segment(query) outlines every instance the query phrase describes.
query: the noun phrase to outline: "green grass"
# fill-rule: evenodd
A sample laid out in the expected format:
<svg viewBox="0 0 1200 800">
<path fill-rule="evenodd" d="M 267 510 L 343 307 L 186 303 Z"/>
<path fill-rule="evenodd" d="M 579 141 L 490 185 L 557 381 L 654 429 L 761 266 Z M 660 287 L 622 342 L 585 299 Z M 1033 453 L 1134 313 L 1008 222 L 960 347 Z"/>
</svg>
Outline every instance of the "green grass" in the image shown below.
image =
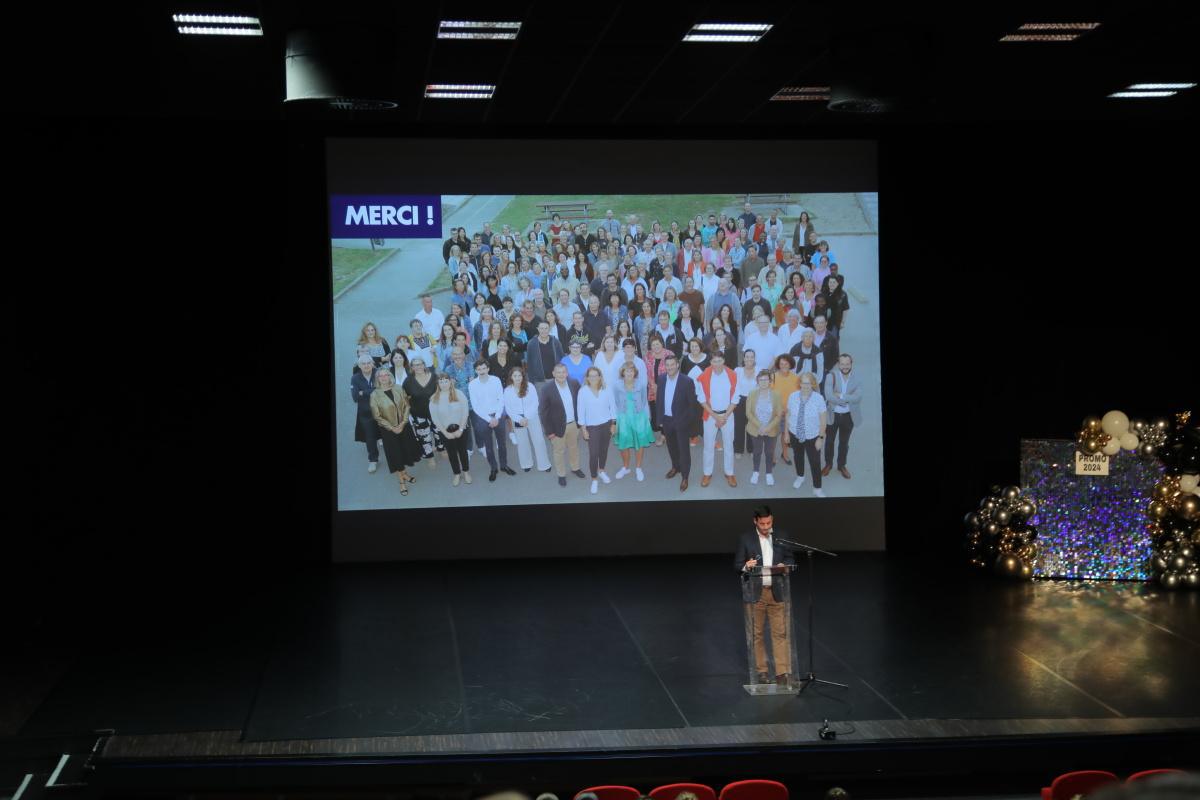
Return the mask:
<svg viewBox="0 0 1200 800">
<path fill-rule="evenodd" d="M 597 221 L 602 220 L 607 209 L 613 209 L 615 218 L 622 223 L 630 213 L 638 213 L 641 223 L 648 229 L 656 218 L 667 231 L 672 220 L 678 220 L 682 229 L 686 229 L 687 220 L 699 213 L 707 220 L 708 213 L 732 212 L 734 217 L 741 213 L 744 195 L 543 195 L 515 197 L 493 220 L 493 230 L 509 223 L 514 229 L 525 231 L 534 219 L 545 219 L 545 214 L 538 204 L 546 202 L 594 201 L 589 214 L 590 226 L 593 231 Z M 806 194 L 792 192 L 792 203 L 808 211 L 815 227 L 822 234 L 870 233 L 870 229 L 853 193 L 823 194 Z M 785 235 L 790 236 L 796 217 L 786 214 L 782 217 Z M 764 215 L 770 208 L 759 205 L 754 209 Z"/>
<path fill-rule="evenodd" d="M 453 288 L 450 274 L 448 268 L 442 268 L 428 286 L 421 292 L 436 293 L 444 291 L 449 291 Z"/>
<path fill-rule="evenodd" d="M 706 218 L 709 211 L 719 215 L 725 208 L 741 206 L 744 195 L 538 195 L 515 197 L 497 216 L 493 222 L 493 230 L 499 229 L 505 223 L 523 232 L 534 219 L 543 219 L 545 215 L 539 204 L 543 202 L 567 202 L 585 200 L 594 201 L 589 214 L 593 231 L 597 221 L 603 219 L 606 209 L 612 209 L 617 220 L 623 222 L 627 215 L 634 213 L 638 214 L 642 225 L 649 229 L 654 220 L 661 221 L 664 230 L 669 230 L 671 220 L 678 220 L 681 229 L 685 229 L 688 219 L 699 213 Z"/>
<path fill-rule="evenodd" d="M 376 248 L 375 250 L 355 248 L 333 247 L 331 258 L 333 277 L 333 291 L 335 295 L 351 283 L 358 277 L 394 253 L 397 248 Z"/>
</svg>

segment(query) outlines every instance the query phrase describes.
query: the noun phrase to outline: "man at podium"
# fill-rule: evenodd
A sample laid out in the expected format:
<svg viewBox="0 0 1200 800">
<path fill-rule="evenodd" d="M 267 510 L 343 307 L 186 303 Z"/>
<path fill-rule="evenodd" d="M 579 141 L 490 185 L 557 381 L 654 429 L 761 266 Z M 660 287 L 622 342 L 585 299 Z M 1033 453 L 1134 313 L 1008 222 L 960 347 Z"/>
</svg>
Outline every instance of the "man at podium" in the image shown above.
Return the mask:
<svg viewBox="0 0 1200 800">
<path fill-rule="evenodd" d="M 758 683 L 767 683 L 769 679 L 768 665 L 764 635 L 764 627 L 769 622 L 777 685 L 788 686 L 791 676 L 789 628 L 786 612 L 785 580 L 773 579 L 769 568 L 775 566 L 795 566 L 794 557 L 790 550 L 782 545 L 776 546 L 772 512 L 768 506 L 762 504 L 753 511 L 755 530 L 741 534 L 735 559 L 735 568 L 742 573 L 742 580 L 749 585 L 744 593 L 753 627 L 753 649 Z"/>
</svg>

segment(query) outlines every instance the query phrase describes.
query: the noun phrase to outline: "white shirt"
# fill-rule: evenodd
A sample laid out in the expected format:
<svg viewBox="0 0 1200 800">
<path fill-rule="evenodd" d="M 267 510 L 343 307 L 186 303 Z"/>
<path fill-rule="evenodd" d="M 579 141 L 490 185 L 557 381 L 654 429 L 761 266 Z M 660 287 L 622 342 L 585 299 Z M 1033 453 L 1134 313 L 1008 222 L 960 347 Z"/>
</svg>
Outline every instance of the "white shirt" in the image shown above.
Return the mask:
<svg viewBox="0 0 1200 800">
<path fill-rule="evenodd" d="M 770 368 L 773 364 L 776 357 L 783 352 L 787 351 L 783 349 L 779 336 L 769 331 L 764 335 L 760 334 L 757 325 L 746 335 L 743 350 L 753 350 L 756 355 L 756 364 L 763 368 Z"/>
<path fill-rule="evenodd" d="M 837 394 L 845 395 L 847 388 L 849 375 L 844 375 L 840 369 L 835 369 L 832 374 L 836 383 L 834 388 L 835 398 Z M 833 410 L 838 413 L 849 413 L 850 409 L 848 403 L 843 402 L 839 403 L 834 403 Z"/>
<path fill-rule="evenodd" d="M 714 412 L 722 412 L 728 410 L 731 405 L 737 401 L 737 395 L 733 393 L 736 386 L 736 377 L 731 375 L 728 368 L 724 368 L 719 372 L 713 368 L 709 382 L 711 397 L 716 400 L 710 400 L 705 397 L 703 384 L 699 381 L 695 381 L 697 401 L 702 404 L 709 400 L 709 404 Z M 731 384 L 731 376 L 734 382 Z"/>
<path fill-rule="evenodd" d="M 826 411 L 827 407 L 824 398 L 817 392 L 813 390 L 805 407 L 804 428 L 805 437 L 803 441 L 815 439 L 822 434 L 820 419 L 820 414 Z M 801 405 L 801 391 L 797 390 L 790 395 L 787 402 L 787 431 L 795 437 L 798 416 Z"/>
<path fill-rule="evenodd" d="M 532 385 L 528 387 L 524 398 L 520 397 L 515 386 L 510 385 L 504 389 L 503 398 L 505 411 L 514 424 L 523 423 L 532 418 L 537 418 L 539 405 L 538 393 Z"/>
<path fill-rule="evenodd" d="M 670 279 L 665 277 L 656 284 L 655 295 L 657 299 L 662 300 L 664 296 L 665 292 L 668 287 L 674 287 L 677 295 L 683 291 L 683 286 L 679 278 L 672 276 Z"/>
<path fill-rule="evenodd" d="M 499 377 L 488 375 L 481 379 L 477 376 L 468 383 L 468 392 L 472 411 L 482 418 L 489 421 L 500 418 L 504 411 L 503 396 L 503 387 Z"/>
<path fill-rule="evenodd" d="M 777 335 L 780 341 L 781 352 L 789 352 L 796 345 L 800 344 L 804 333 L 810 329 L 802 324 L 798 324 L 793 332 L 790 328 L 790 323 L 786 322 L 778 330 Z"/>
<path fill-rule="evenodd" d="M 615 420 L 615 408 L 612 391 L 602 389 L 598 395 L 594 395 L 590 387 L 585 386 L 580 389 L 578 396 L 578 416 L 580 425 L 589 426 L 596 426 L 605 424 Z"/>
<path fill-rule="evenodd" d="M 554 384 L 562 401 L 564 407 L 566 424 L 570 424 L 575 422 L 575 416 L 572 397 L 569 384 L 565 383 L 560 385 L 556 380 Z"/>
<path fill-rule="evenodd" d="M 622 382 L 619 372 L 626 362 L 623 350 L 609 367 L 604 367 L 602 359 L 598 358 L 595 363 L 605 371 L 605 383 L 609 388 Z M 646 384 L 646 370 L 644 360 L 635 356 L 632 363 L 638 371 L 635 383 Z"/>
<path fill-rule="evenodd" d="M 430 312 L 425 312 L 423 308 L 414 315 L 414 318 L 421 321 L 424 330 L 427 334 L 435 337 L 440 335 L 442 326 L 445 320 L 443 312 L 436 308 L 431 308 Z"/>
<path fill-rule="evenodd" d="M 668 375 L 665 384 L 665 389 L 663 401 L 663 413 L 668 416 L 673 416 L 672 407 L 673 409 L 673 399 L 678 379 L 678 374 L 674 378 Z"/>
<path fill-rule="evenodd" d="M 593 364 L 600 369 L 601 373 L 604 377 L 604 382 L 607 387 L 611 387 L 613 382 L 610 376 L 615 364 L 624 360 L 624 353 L 619 349 L 614 351 L 612 359 L 608 359 L 603 351 L 597 352 L 593 359 Z"/>
<path fill-rule="evenodd" d="M 758 533 L 759 541 L 763 556 L 760 567 L 767 567 L 773 565 L 773 550 L 772 533 L 765 537 Z M 762 584 L 765 589 L 771 587 L 771 583 L 772 579 L 768 573 L 764 572 L 762 578 Z"/>
</svg>

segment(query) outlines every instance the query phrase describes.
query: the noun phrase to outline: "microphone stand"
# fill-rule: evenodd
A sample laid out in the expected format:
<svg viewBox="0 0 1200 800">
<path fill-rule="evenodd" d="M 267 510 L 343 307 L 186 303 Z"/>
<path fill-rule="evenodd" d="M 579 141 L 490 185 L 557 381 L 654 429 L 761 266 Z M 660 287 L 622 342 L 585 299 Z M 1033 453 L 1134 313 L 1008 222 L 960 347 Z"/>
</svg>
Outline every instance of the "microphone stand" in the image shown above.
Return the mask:
<svg viewBox="0 0 1200 800">
<path fill-rule="evenodd" d="M 775 542 L 783 545 L 788 548 L 802 550 L 806 555 L 808 562 L 809 591 L 808 596 L 808 640 L 809 672 L 798 680 L 801 685 L 797 696 L 812 684 L 824 684 L 848 689 L 847 685 L 817 678 L 814 668 L 813 622 L 814 618 L 814 578 L 813 555 L 818 554 L 837 558 L 837 554 L 808 545 L 781 538 L 775 538 Z"/>
</svg>

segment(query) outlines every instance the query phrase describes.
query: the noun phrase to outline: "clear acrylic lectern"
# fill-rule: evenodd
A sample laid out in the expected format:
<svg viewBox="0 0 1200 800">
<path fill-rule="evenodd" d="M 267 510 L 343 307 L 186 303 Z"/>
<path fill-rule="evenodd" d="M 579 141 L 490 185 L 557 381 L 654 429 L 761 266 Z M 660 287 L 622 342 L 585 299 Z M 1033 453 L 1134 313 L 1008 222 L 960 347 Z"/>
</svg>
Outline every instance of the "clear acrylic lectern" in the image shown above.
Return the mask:
<svg viewBox="0 0 1200 800">
<path fill-rule="evenodd" d="M 797 694 L 799 690 L 796 675 L 798 664 L 792 616 L 790 573 L 795 567 L 789 564 L 747 569 L 740 574 L 748 663 L 749 682 L 743 686 L 751 695 L 766 695 Z M 775 602 L 761 602 L 764 592 Z M 778 679 L 785 674 L 786 680 Z"/>
</svg>

